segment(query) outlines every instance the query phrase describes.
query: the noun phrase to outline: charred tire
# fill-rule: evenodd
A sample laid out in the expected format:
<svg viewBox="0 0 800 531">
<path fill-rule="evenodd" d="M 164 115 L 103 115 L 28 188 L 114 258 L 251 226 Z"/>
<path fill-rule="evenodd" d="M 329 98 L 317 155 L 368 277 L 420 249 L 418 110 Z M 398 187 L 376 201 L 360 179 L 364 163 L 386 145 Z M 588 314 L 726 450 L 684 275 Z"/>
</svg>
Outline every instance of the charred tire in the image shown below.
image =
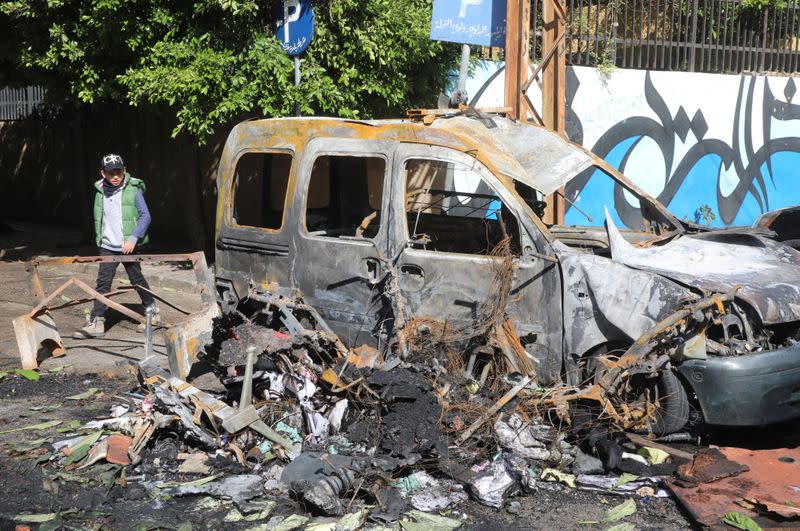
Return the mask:
<svg viewBox="0 0 800 531">
<path fill-rule="evenodd" d="M 688 420 L 690 408 L 687 394 L 685 389 L 678 377 L 672 370 L 667 368 L 661 371 L 656 384 L 659 400 L 661 406 L 654 416 L 650 428 L 654 435 L 664 435 L 676 432 L 685 426 Z"/>
</svg>

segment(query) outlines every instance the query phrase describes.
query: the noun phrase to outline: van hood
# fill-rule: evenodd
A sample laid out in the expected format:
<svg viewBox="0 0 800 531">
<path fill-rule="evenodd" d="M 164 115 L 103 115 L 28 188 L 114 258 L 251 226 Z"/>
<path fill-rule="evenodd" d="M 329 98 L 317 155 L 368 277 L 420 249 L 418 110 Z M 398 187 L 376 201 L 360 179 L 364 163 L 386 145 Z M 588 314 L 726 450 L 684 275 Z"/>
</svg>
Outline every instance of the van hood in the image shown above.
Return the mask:
<svg viewBox="0 0 800 531">
<path fill-rule="evenodd" d="M 661 246 L 644 248 L 634 247 L 625 240 L 606 211 L 606 223 L 612 259 L 633 268 L 654 272 L 682 284 L 711 292 L 726 292 L 740 286 L 735 296 L 750 305 L 759 315 L 763 324 L 768 325 L 800 320 L 800 253 L 788 246 L 756 234 L 729 232 L 713 232 L 680 236 Z"/>
<path fill-rule="evenodd" d="M 432 127 L 447 130 L 454 133 L 467 136 L 484 146 L 492 146 L 504 156 L 494 157 L 493 161 L 504 174 L 533 188 L 546 195 L 553 193 L 595 162 L 593 155 L 584 149 L 553 132 L 544 128 L 492 115 L 479 119 L 463 116 L 439 119 L 433 122 Z"/>
</svg>

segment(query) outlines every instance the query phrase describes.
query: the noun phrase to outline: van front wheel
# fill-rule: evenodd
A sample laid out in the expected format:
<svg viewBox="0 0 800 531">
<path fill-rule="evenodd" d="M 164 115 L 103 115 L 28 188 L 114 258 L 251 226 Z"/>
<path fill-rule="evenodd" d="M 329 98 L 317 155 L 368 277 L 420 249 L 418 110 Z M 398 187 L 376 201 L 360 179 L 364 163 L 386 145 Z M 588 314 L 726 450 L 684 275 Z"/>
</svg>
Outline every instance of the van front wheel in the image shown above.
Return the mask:
<svg viewBox="0 0 800 531">
<path fill-rule="evenodd" d="M 629 404 L 635 404 L 642 410 L 649 410 L 644 421 L 638 425 L 636 431 L 660 436 L 679 431 L 686 425 L 689 415 L 689 402 L 685 388 L 677 376 L 671 368 L 664 368 L 654 377 L 647 378 L 643 375 L 634 375 L 629 383 L 631 391 L 626 398 Z"/>
</svg>

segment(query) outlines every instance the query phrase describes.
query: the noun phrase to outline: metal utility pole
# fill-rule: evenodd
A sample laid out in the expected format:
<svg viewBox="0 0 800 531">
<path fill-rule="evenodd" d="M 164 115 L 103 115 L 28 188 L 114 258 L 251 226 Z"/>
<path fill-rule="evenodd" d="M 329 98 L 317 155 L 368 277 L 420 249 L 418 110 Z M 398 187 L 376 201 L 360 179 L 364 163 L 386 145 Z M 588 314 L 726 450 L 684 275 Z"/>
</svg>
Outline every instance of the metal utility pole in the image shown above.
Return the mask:
<svg viewBox="0 0 800 531">
<path fill-rule="evenodd" d="M 531 16 L 530 0 L 507 0 L 505 105 L 512 108 L 510 116 L 527 122 L 529 113 L 535 122 L 565 136 L 566 95 L 565 8 L 560 0 L 542 0 L 542 58 L 530 77 L 528 64 L 529 58 L 530 23 Z M 545 223 L 563 223 L 564 206 L 563 195 L 554 194 L 545 198 L 547 205 Z M 541 73 L 542 106 L 541 113 L 537 110 L 527 95 L 528 89 L 536 80 Z"/>
</svg>

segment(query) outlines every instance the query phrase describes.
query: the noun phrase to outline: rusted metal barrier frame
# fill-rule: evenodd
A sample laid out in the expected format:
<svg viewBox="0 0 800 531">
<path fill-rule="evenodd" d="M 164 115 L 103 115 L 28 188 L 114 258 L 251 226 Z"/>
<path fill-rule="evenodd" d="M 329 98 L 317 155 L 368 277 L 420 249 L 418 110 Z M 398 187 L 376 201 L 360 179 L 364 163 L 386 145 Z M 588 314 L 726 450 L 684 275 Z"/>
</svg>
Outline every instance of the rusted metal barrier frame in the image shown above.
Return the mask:
<svg viewBox="0 0 800 531">
<path fill-rule="evenodd" d="M 77 279 L 71 278 L 49 296 L 46 297 L 38 267 L 98 263 L 121 263 L 190 262 L 198 284 L 203 309 L 188 316 L 163 332 L 171 371 L 176 377 L 185 378 L 188 374 L 191 366 L 201 348 L 211 337 L 214 318 L 220 315 L 214 291 L 214 278 L 209 269 L 203 252 L 191 253 L 134 255 L 82 256 L 33 259 L 26 264 L 31 289 L 36 305 L 32 311 L 14 320 L 21 359 L 25 368 L 37 368 L 37 351 L 43 341 L 50 341 L 51 350 L 63 353 L 63 345 L 54 323 L 48 312 L 47 303 L 69 286 L 75 284 L 91 297 L 86 300 L 98 299 L 140 322 L 144 322 L 144 317 L 108 299 Z"/>
<path fill-rule="evenodd" d="M 54 266 L 99 263 L 131 263 L 135 262 L 142 263 L 165 262 L 191 262 L 199 286 L 201 290 L 201 299 L 204 304 L 210 304 L 215 303 L 214 288 L 214 280 L 209 271 L 203 251 L 189 253 L 165 254 L 142 254 L 99 256 L 81 256 L 46 258 L 36 258 L 26 263 L 26 270 L 29 274 L 32 293 L 37 304 L 41 302 L 45 297 L 41 278 L 38 270 L 40 266 Z"/>
</svg>

